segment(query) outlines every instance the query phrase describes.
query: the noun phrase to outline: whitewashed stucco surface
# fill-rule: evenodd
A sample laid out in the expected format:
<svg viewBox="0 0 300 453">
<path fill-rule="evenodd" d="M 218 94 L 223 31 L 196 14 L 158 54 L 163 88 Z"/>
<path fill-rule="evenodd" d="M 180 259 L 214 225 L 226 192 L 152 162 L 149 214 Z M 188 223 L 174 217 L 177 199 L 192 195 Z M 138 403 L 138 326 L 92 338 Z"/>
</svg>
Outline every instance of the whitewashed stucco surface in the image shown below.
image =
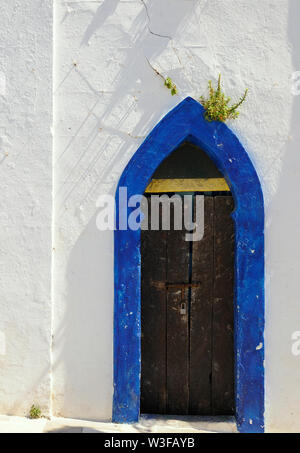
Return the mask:
<svg viewBox="0 0 300 453">
<path fill-rule="evenodd" d="M 288 368 L 294 363 L 298 375 L 297 365 L 290 352 L 290 331 L 297 316 L 296 287 L 288 301 L 290 312 L 283 331 L 275 328 L 273 316 L 279 329 L 283 293 L 281 289 L 282 276 L 273 277 L 275 272 L 292 273 L 299 256 L 294 255 L 294 264 L 284 259 L 284 236 L 278 226 L 283 220 L 279 212 L 286 203 L 285 196 L 277 197 L 280 189 L 290 198 L 291 194 L 282 187 L 281 178 L 285 163 L 289 159 L 287 151 L 291 141 L 292 97 L 290 93 L 290 79 L 293 68 L 288 32 L 290 6 L 288 1 L 202 0 L 127 1 L 108 0 L 96 2 L 82 1 L 56 2 L 55 37 L 56 42 L 55 77 L 55 237 L 54 304 L 55 335 L 54 346 L 54 413 L 69 416 L 83 416 L 89 418 L 107 418 L 111 416 L 112 387 L 113 277 L 113 234 L 97 232 L 95 221 L 97 213 L 96 200 L 103 193 L 113 193 L 123 168 L 146 136 L 164 114 L 188 95 L 197 98 L 205 92 L 208 79 L 215 78 L 221 71 L 226 89 L 234 99 L 249 87 L 249 99 L 242 109 L 242 115 L 232 126 L 248 151 L 262 181 L 266 204 L 267 342 L 267 378 L 272 387 L 267 390 L 267 421 L 276 427 L 276 405 L 281 396 L 272 384 L 278 379 L 288 398 L 286 382 L 295 387 L 292 375 L 278 370 L 284 363 Z M 159 78 L 149 66 L 147 59 L 163 74 L 171 76 L 178 86 L 180 95 L 172 97 Z M 283 335 L 278 350 L 274 350 L 278 335 Z M 290 407 L 285 407 L 285 420 Z M 296 406 L 294 399 L 288 402 Z"/>
<path fill-rule="evenodd" d="M 112 403 L 113 337 L 113 232 L 98 232 L 96 226 L 97 198 L 104 193 L 113 193 L 125 165 L 160 118 L 187 96 L 197 98 L 206 91 L 207 81 L 222 73 L 225 90 L 237 99 L 247 86 L 250 94 L 239 119 L 230 125 L 244 144 L 260 176 L 264 192 L 266 209 L 266 430 L 300 430 L 300 358 L 291 355 L 291 333 L 300 329 L 298 278 L 300 261 L 298 197 L 299 151 L 299 97 L 291 95 L 291 74 L 300 69 L 298 19 L 300 13 L 298 0 L 117 0 L 81 1 L 54 0 L 53 67 L 54 87 L 52 92 L 52 1 L 6 0 L 0 6 L 0 70 L 6 75 L 7 87 L 5 94 L 0 93 L 1 111 L 0 135 L 2 202 L 0 218 L 2 272 L 0 278 L 0 354 L 6 339 L 6 354 L 0 355 L 0 413 L 23 414 L 34 401 L 55 415 L 93 419 L 110 419 Z M 146 59 L 164 75 L 170 75 L 178 86 L 179 95 L 172 97 Z M 51 376 L 50 371 L 51 317 L 51 254 L 53 246 L 52 278 L 53 350 Z M 53 119 L 53 194 L 51 179 L 52 166 L 51 155 L 52 93 L 54 97 Z M 53 242 L 51 246 L 51 198 L 53 202 Z"/>
<path fill-rule="evenodd" d="M 1 190 L 0 203 L 0 257 L 1 262 L 0 283 L 0 413 L 25 415 L 34 402 L 40 404 L 44 413 L 50 413 L 50 355 L 51 333 L 51 228 L 52 184 L 52 28 L 52 1 L 21 0 L 3 0 L 0 5 L 0 183 Z"/>
</svg>

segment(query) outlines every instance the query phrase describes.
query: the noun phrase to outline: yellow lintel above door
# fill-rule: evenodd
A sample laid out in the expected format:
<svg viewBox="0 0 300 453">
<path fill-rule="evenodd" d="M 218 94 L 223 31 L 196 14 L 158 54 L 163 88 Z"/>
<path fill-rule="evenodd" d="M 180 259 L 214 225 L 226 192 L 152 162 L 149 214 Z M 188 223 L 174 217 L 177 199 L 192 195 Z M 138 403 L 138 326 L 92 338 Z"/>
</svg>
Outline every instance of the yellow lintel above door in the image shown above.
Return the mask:
<svg viewBox="0 0 300 453">
<path fill-rule="evenodd" d="M 225 178 L 199 178 L 197 179 L 153 179 L 148 186 L 145 192 L 148 193 L 154 193 L 177 192 L 202 192 L 225 191 L 230 191 L 230 189 L 226 182 Z"/>
</svg>

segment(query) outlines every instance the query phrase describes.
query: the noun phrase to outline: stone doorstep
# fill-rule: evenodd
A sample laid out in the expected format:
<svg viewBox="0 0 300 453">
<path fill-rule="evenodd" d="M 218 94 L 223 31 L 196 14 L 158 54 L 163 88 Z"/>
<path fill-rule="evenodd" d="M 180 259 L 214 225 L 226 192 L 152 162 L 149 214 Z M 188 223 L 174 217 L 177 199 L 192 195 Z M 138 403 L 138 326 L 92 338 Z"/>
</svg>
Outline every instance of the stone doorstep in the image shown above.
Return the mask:
<svg viewBox="0 0 300 453">
<path fill-rule="evenodd" d="M 233 417 L 196 417 L 188 416 L 184 417 L 172 416 L 142 416 L 138 424 L 117 424 L 105 421 L 101 422 L 52 417 L 50 420 L 43 418 L 36 420 L 31 420 L 27 418 L 4 415 L 0 417 L 0 433 L 102 433 L 185 433 L 189 433 L 193 434 L 200 433 L 237 433 L 235 421 Z"/>
</svg>

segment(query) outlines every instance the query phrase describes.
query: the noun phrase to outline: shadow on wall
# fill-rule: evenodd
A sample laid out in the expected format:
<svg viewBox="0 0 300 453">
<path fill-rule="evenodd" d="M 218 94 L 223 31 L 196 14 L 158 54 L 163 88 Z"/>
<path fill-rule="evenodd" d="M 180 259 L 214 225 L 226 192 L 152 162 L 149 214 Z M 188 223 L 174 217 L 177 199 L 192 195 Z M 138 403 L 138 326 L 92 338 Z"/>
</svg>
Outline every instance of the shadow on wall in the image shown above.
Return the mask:
<svg viewBox="0 0 300 453">
<path fill-rule="evenodd" d="M 266 341 L 266 371 L 267 389 L 266 402 L 268 419 L 266 420 L 269 430 L 280 432 L 286 428 L 292 432 L 299 431 L 299 418 L 300 396 L 298 384 L 300 380 L 300 357 L 293 357 L 291 351 L 291 336 L 293 332 L 300 330 L 300 323 L 299 300 L 296 296 L 299 292 L 299 279 L 300 245 L 299 237 L 300 225 L 299 206 L 300 202 L 299 191 L 300 157 L 299 151 L 300 135 L 299 123 L 300 115 L 300 95 L 294 96 L 292 116 L 290 127 L 290 138 L 287 137 L 286 152 L 283 160 L 278 189 L 268 208 L 269 218 L 267 226 L 268 254 L 267 258 L 272 272 L 268 277 L 271 281 L 270 292 L 267 296 L 266 313 L 267 330 Z M 299 27 L 300 7 L 300 0 L 289 0 L 289 12 L 288 35 L 291 46 L 294 71 L 300 71 L 300 31 Z M 279 325 L 281 334 L 278 334 Z"/>
<path fill-rule="evenodd" d="M 105 184 L 113 189 L 122 170 L 132 155 L 149 132 L 162 116 L 182 99 L 178 96 L 171 97 L 169 90 L 164 88 L 161 78 L 157 76 L 146 60 L 153 61 L 169 46 L 172 36 L 176 36 L 180 27 L 180 33 L 185 33 L 180 24 L 188 25 L 187 15 L 193 14 L 197 1 L 184 2 L 180 0 L 166 0 L 163 4 L 159 2 L 142 2 L 143 7 L 133 22 L 131 28 L 128 32 L 132 38 L 132 44 L 126 50 L 126 58 L 120 65 L 121 69 L 112 81 L 110 91 L 103 90 L 95 84 L 91 83 L 80 65 L 80 55 L 84 56 L 89 42 L 101 27 L 105 25 L 105 20 L 113 15 L 117 6 L 120 2 L 113 0 L 104 0 L 97 9 L 91 23 L 85 32 L 80 46 L 78 58 L 79 64 L 71 70 L 67 76 L 58 85 L 60 89 L 69 81 L 70 75 L 75 73 L 80 82 L 85 86 L 86 92 L 94 95 L 94 99 L 89 109 L 87 116 L 83 119 L 79 129 L 75 132 L 57 160 L 56 166 L 63 165 L 64 160 L 75 162 L 58 190 L 56 195 L 65 202 L 72 201 L 73 193 L 82 185 L 93 170 L 100 165 L 101 159 L 106 159 L 105 152 L 109 149 L 112 136 L 120 142 L 114 149 L 114 153 L 105 166 L 97 175 L 97 179 L 91 183 L 81 198 L 80 203 L 86 203 L 87 199 L 95 194 L 99 195 L 99 188 Z M 85 146 L 82 150 L 78 159 L 74 158 L 73 148 L 82 129 L 86 128 L 89 121 L 91 125 Z M 127 125 L 138 104 L 139 119 L 133 122 L 134 126 Z M 178 61 L 178 68 L 168 71 L 168 75 L 175 78 L 182 68 L 180 61 Z M 204 70 L 209 76 L 209 68 L 204 64 L 198 71 Z M 108 137 L 102 141 L 100 132 L 108 132 Z M 97 52 L 97 57 L 101 63 L 101 47 Z M 172 15 L 169 14 L 171 1 L 172 5 Z M 132 97 L 129 107 L 127 97 Z M 152 30 L 152 22 L 155 23 L 155 30 Z M 123 102 L 127 103 L 123 113 Z M 103 105 L 106 105 L 105 111 L 101 110 Z M 175 49 L 171 46 L 175 54 Z"/>
<path fill-rule="evenodd" d="M 111 92 L 100 92 L 84 73 L 80 65 L 69 72 L 58 85 L 57 96 L 63 97 L 65 83 L 76 74 L 89 94 L 93 95 L 93 102 L 86 116 L 56 160 L 57 171 L 64 166 L 64 161 L 72 162 L 72 167 L 67 176 L 56 189 L 55 199 L 61 200 L 56 213 L 59 224 L 57 228 L 74 220 L 71 216 L 66 220 L 61 219 L 66 216 L 65 205 L 70 207 L 69 212 L 73 212 L 80 206 L 90 212 L 92 207 L 94 213 L 70 251 L 66 276 L 63 265 L 57 261 L 55 288 L 63 288 L 67 282 L 66 294 L 56 294 L 56 305 L 62 304 L 62 310 L 66 307 L 54 338 L 54 356 L 55 392 L 54 413 L 58 415 L 94 419 L 108 418 L 112 411 L 113 334 L 113 232 L 98 232 L 96 225 L 96 199 L 102 193 L 114 193 L 115 187 L 126 163 L 139 146 L 144 137 L 160 119 L 163 107 L 168 110 L 181 100 L 170 97 L 169 91 L 164 89 L 157 96 L 157 89 L 161 89 L 162 81 L 149 66 L 146 57 L 150 60 L 160 54 L 168 45 L 170 38 L 159 36 L 159 30 L 151 30 L 151 18 L 164 29 L 164 19 L 168 24 L 168 33 L 175 34 L 182 21 L 188 23 L 186 16 L 192 12 L 196 3 L 171 0 L 177 4 L 172 10 L 172 14 L 161 18 L 161 9 L 166 16 L 170 8 L 153 1 L 148 7 L 143 3 L 143 7 L 137 15 L 129 32 L 133 39 L 132 46 L 127 49 L 127 56 L 115 80 L 111 81 L 113 87 Z M 115 0 L 104 0 L 98 8 L 81 41 L 78 59 L 80 64 L 80 53 L 84 57 L 89 42 L 111 16 L 120 2 Z M 138 103 L 139 118 L 129 134 L 124 125 Z M 132 104 L 121 116 L 115 113 L 129 93 L 132 97 Z M 85 142 L 77 141 L 83 128 L 89 132 Z M 104 105 L 103 99 L 107 94 L 109 98 L 105 111 L 99 114 L 98 109 Z M 155 92 L 141 88 L 141 83 L 153 88 Z M 106 138 L 102 140 L 98 130 L 107 132 Z M 109 150 L 114 139 L 118 144 L 114 143 L 113 152 Z M 96 55 L 101 60 L 101 48 Z M 59 374 L 55 373 L 56 367 L 60 367 Z M 81 151 L 74 155 L 75 147 Z"/>
<path fill-rule="evenodd" d="M 85 45 L 89 45 L 89 40 L 105 22 L 107 18 L 109 18 L 114 12 L 118 6 L 119 0 L 106 0 L 99 6 L 90 24 L 86 30 L 82 39 L 81 46 Z"/>
<path fill-rule="evenodd" d="M 102 392 L 107 393 L 107 387 L 111 387 L 112 377 L 112 370 L 102 356 L 102 351 L 112 351 L 111 333 L 113 328 L 112 322 L 112 314 L 113 286 L 110 266 L 100 266 L 100 263 L 112 262 L 112 236 L 110 232 L 98 232 L 96 225 L 96 216 L 94 216 L 79 238 L 72 250 L 69 260 L 67 271 L 67 313 L 56 334 L 55 341 L 63 346 L 56 362 L 64 361 L 65 367 L 64 410 L 63 415 L 68 416 L 93 419 L 97 418 L 94 402 L 102 403 L 101 411 L 110 413 L 111 407 L 111 401 Z M 107 243 L 111 243 L 111 247 L 107 247 Z"/>
</svg>

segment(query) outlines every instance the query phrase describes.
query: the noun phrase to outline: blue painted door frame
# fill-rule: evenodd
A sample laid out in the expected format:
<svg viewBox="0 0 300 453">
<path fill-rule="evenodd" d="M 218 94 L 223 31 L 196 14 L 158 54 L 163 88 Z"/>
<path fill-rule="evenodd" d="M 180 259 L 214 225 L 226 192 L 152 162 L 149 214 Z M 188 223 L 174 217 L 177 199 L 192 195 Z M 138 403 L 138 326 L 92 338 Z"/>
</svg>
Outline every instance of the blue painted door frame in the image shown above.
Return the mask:
<svg viewBox="0 0 300 453">
<path fill-rule="evenodd" d="M 116 194 L 116 217 L 126 215 L 127 210 L 123 203 L 119 203 L 119 187 L 127 187 L 128 198 L 132 195 L 143 194 L 154 172 L 161 162 L 185 140 L 197 145 L 206 152 L 226 178 L 235 201 L 235 210 L 233 214 L 235 226 L 235 389 L 237 426 L 240 432 L 264 432 L 264 249 L 264 205 L 261 185 L 254 167 L 247 153 L 237 138 L 225 124 L 217 122 L 208 122 L 204 119 L 202 106 L 189 96 L 165 116 L 152 131 L 136 152 L 126 167 L 120 179 Z M 141 329 L 140 314 L 141 257 L 140 252 L 140 230 L 116 230 L 114 243 L 115 275 L 114 328 L 114 379 L 113 422 L 130 423 L 138 421 L 140 400 Z"/>
</svg>

